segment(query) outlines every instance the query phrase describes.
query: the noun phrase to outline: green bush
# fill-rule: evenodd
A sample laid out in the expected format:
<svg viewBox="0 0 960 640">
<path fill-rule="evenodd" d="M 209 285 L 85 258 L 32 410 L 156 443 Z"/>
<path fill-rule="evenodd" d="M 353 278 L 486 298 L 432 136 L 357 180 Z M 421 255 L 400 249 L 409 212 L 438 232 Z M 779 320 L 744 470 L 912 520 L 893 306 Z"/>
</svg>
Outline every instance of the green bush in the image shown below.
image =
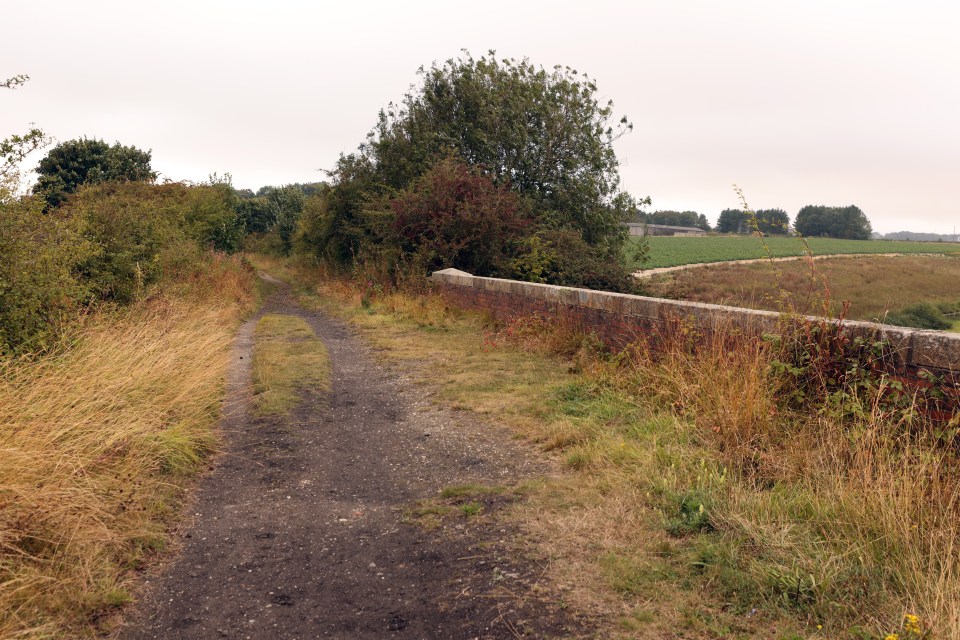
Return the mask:
<svg viewBox="0 0 960 640">
<path fill-rule="evenodd" d="M 238 214 L 238 200 L 232 188 L 224 183 L 208 186 L 199 186 L 187 188 L 186 206 L 184 218 L 188 235 L 199 243 L 202 247 L 229 253 L 237 251 L 245 234 L 242 220 Z"/>
<path fill-rule="evenodd" d="M 944 311 L 930 303 L 920 303 L 889 314 L 886 319 L 886 323 L 899 326 L 936 330 L 944 330 L 952 327 L 952 322 L 944 315 Z"/>
<path fill-rule="evenodd" d="M 588 244 L 577 232 L 570 230 L 541 230 L 524 241 L 520 250 L 510 264 L 509 276 L 527 281 L 636 294 L 640 288 L 632 275 L 619 260 Z"/>
<path fill-rule="evenodd" d="M 101 298 L 126 303 L 138 298 L 145 288 L 159 280 L 168 271 L 185 269 L 186 263 L 196 261 L 200 249 L 235 250 L 242 236 L 229 188 L 221 186 L 188 187 L 182 184 L 155 185 L 139 182 L 92 185 L 80 188 L 64 208 L 64 213 L 82 222 L 84 235 L 96 248 L 96 252 L 81 262 L 80 271 L 92 293 Z"/>
<path fill-rule="evenodd" d="M 172 247 L 188 242 L 186 231 L 187 188 L 178 184 L 158 186 L 141 183 L 109 183 L 101 185 L 83 187 L 69 202 L 64 209 L 67 214 L 83 222 L 85 235 L 98 251 L 80 264 L 81 273 L 97 297 L 122 302 L 129 302 L 139 297 L 144 288 L 159 279 L 164 271 L 159 257 L 163 251 L 169 254 Z"/>
<path fill-rule="evenodd" d="M 42 213 L 43 203 L 38 198 L 0 205 L 0 354 L 39 350 L 52 338 L 61 322 L 88 293 L 88 289 L 78 276 L 76 265 L 93 254 L 95 248 L 82 238 L 76 221 L 56 213 L 46 215 Z"/>
</svg>

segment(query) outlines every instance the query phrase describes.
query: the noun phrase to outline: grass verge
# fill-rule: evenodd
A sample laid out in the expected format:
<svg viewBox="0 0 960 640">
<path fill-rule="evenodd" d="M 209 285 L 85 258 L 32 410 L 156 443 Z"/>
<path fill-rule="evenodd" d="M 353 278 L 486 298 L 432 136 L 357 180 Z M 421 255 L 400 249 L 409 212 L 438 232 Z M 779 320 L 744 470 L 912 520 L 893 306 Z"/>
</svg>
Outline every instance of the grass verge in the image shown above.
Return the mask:
<svg viewBox="0 0 960 640">
<path fill-rule="evenodd" d="M 323 343 L 304 320 L 296 316 L 271 314 L 260 319 L 256 327 L 253 366 L 255 411 L 260 415 L 274 415 L 287 413 L 297 403 L 299 390 L 309 387 L 329 391 L 330 381 L 330 365 L 329 356 Z"/>
<path fill-rule="evenodd" d="M 568 472 L 543 484 L 516 507 L 513 514 L 551 562 L 550 572 L 578 609 L 612 622 L 600 632 L 610 638 L 884 638 L 891 632 L 903 639 L 960 637 L 960 466 L 949 434 L 928 429 L 909 407 L 887 408 L 880 401 L 884 384 L 792 407 L 767 343 L 732 345 L 719 339 L 694 352 L 683 341 L 656 355 L 639 347 L 613 356 L 577 328 L 529 320 L 498 327 L 480 315 L 458 311 L 431 294 L 382 291 L 286 264 L 277 273 L 300 283 L 307 298 L 348 318 L 389 357 L 417 363 L 419 375 L 437 389 L 438 400 L 509 424 L 519 436 L 556 455 Z"/>
<path fill-rule="evenodd" d="M 229 353 L 235 328 L 253 304 L 253 273 L 236 259 L 211 258 L 198 269 L 128 310 L 95 313 L 77 324 L 58 349 L 42 357 L 0 360 L 0 638 L 54 638 L 94 636 L 110 626 L 111 612 L 129 601 L 133 570 L 167 543 L 167 532 L 189 484 L 217 443 L 215 425 L 219 417 Z"/>
</svg>

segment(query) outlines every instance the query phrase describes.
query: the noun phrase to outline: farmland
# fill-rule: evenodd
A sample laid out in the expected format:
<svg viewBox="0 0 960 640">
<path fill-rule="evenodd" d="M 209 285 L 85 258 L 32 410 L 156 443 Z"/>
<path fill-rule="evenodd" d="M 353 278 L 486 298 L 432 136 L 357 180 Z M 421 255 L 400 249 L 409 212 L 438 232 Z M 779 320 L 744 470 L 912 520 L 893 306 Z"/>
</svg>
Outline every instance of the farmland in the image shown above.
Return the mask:
<svg viewBox="0 0 960 640">
<path fill-rule="evenodd" d="M 786 310 L 812 314 L 823 313 L 825 305 L 830 316 L 839 314 L 844 300 L 850 303 L 848 318 L 881 321 L 886 314 L 919 303 L 960 303 L 960 257 L 914 255 L 896 257 L 880 256 L 816 260 L 812 267 L 810 261 L 762 262 L 751 264 L 718 264 L 654 276 L 646 285 L 652 295 L 770 310 Z"/>
<path fill-rule="evenodd" d="M 649 237 L 650 257 L 644 268 L 672 267 L 686 264 L 707 263 L 764 258 L 767 254 L 759 239 L 752 236 L 712 236 L 708 237 Z M 843 240 L 828 238 L 811 238 L 806 241 L 815 255 L 853 254 L 883 254 L 888 253 L 911 254 L 960 254 L 960 244 L 946 243 L 927 243 L 904 241 Z M 802 256 L 805 251 L 803 243 L 798 237 L 767 237 L 765 241 L 773 257 Z M 628 242 L 627 252 L 628 262 L 632 268 L 641 268 L 633 256 L 632 247 L 639 239 L 631 238 Z"/>
</svg>

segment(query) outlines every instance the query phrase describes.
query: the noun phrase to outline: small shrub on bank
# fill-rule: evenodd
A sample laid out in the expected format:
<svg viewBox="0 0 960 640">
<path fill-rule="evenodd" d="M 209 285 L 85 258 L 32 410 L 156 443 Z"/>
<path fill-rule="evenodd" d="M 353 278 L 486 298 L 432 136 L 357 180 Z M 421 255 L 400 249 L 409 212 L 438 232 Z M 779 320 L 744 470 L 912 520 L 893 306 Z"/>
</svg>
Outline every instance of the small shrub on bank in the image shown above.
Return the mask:
<svg viewBox="0 0 960 640">
<path fill-rule="evenodd" d="M 888 314 L 885 319 L 886 323 L 899 326 L 936 330 L 950 329 L 953 324 L 944 314 L 941 308 L 930 303 L 922 303 L 909 306 L 899 311 Z M 950 309 L 950 305 L 945 305 Z"/>
</svg>

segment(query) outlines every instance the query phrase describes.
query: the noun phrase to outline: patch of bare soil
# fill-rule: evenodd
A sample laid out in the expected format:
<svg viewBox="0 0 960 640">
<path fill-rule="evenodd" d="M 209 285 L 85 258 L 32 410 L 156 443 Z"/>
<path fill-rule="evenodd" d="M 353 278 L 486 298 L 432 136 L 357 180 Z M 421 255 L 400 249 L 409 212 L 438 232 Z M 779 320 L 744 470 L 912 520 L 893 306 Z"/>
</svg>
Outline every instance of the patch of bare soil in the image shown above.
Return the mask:
<svg viewBox="0 0 960 640">
<path fill-rule="evenodd" d="M 431 405 L 403 371 L 377 362 L 370 351 L 343 323 L 298 307 L 284 287 L 279 285 L 261 312 L 302 316 L 329 348 L 333 370 L 331 394 L 306 390 L 298 407 L 285 417 L 254 418 L 249 409 L 254 317 L 240 329 L 228 384 L 228 411 L 224 419 L 225 452 L 202 482 L 190 519 L 178 534 L 179 550 L 170 563 L 151 574 L 120 638 L 443 638 L 589 637 L 589 626 L 566 610 L 556 592 L 544 582 L 542 565 L 525 551 L 523 538 L 501 513 L 504 506 L 519 497 L 509 492 L 438 499 L 440 489 L 454 485 L 511 486 L 549 472 L 548 462 L 510 440 L 510 435 L 467 414 Z"/>
</svg>

